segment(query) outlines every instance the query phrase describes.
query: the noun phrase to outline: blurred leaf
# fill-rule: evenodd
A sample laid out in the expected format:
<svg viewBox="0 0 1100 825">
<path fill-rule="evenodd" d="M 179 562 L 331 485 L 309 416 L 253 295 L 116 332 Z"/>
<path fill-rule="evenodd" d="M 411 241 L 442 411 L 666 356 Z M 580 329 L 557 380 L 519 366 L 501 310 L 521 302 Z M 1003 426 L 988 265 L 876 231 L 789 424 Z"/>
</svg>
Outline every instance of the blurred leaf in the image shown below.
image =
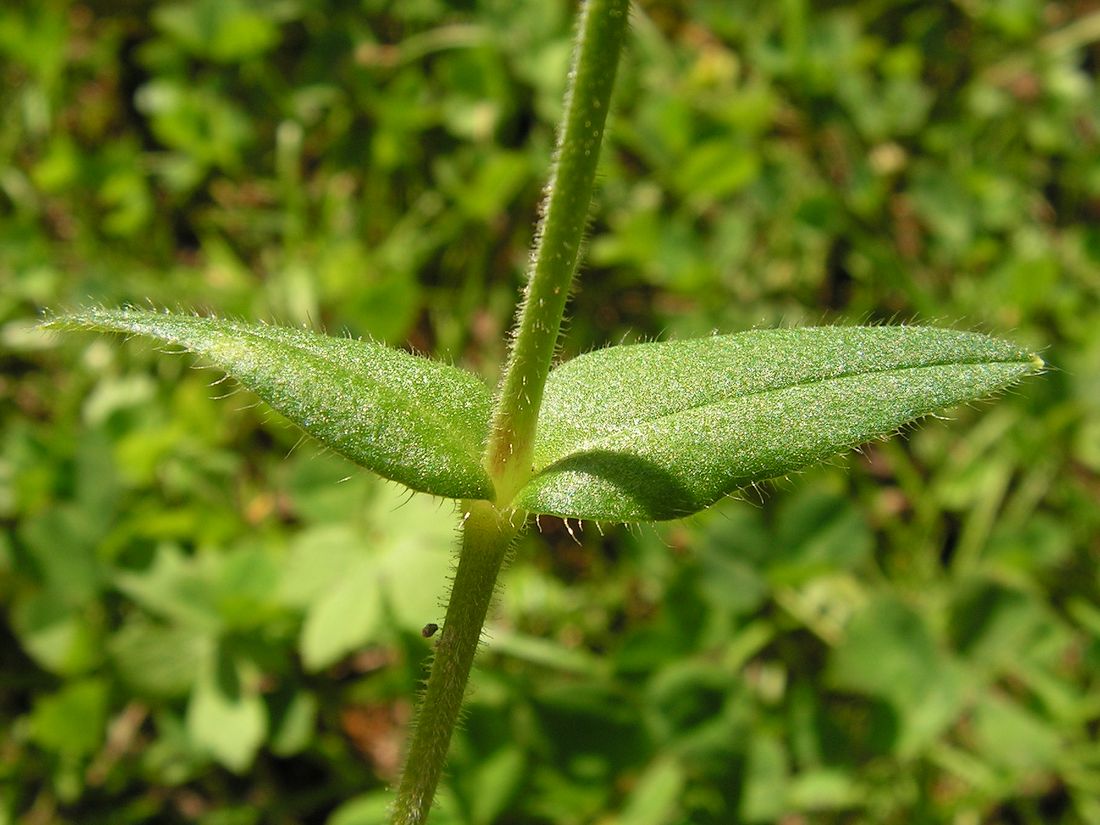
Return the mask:
<svg viewBox="0 0 1100 825">
<path fill-rule="evenodd" d="M 166 544 L 158 547 L 152 566 L 141 572 L 121 572 L 115 575 L 115 584 L 120 590 L 153 614 L 199 630 L 214 632 L 221 628 L 216 600 L 208 573 L 197 559 L 187 557 L 176 547 Z"/>
<path fill-rule="evenodd" d="M 406 340 L 423 302 L 422 287 L 415 276 L 420 255 L 435 248 L 431 234 L 412 216 L 406 219 L 409 225 L 396 227 L 383 243 L 368 250 L 362 243 L 352 239 L 343 239 L 325 244 L 317 253 L 317 259 L 309 261 L 306 276 L 323 286 L 338 309 L 337 318 L 343 328 L 370 335 L 371 339 L 398 344 Z"/>
<path fill-rule="evenodd" d="M 197 821 L 197 825 L 257 825 L 261 820 L 261 813 L 252 803 L 247 805 L 227 806 L 204 813 Z"/>
<path fill-rule="evenodd" d="M 49 590 L 25 594 L 15 602 L 11 615 L 12 628 L 24 650 L 42 667 L 57 674 L 72 675 L 85 673 L 98 664 L 101 658 L 99 623 L 90 619 L 86 612 L 73 608 L 66 598 Z"/>
<path fill-rule="evenodd" d="M 850 568 L 869 555 L 873 548 L 873 538 L 863 514 L 846 499 L 807 488 L 787 501 L 777 515 L 777 529 L 772 556 L 768 561 L 768 577 L 774 584 L 795 585 L 819 575 Z"/>
<path fill-rule="evenodd" d="M 155 782 L 175 786 L 194 779 L 210 766 L 209 754 L 192 740 L 188 732 L 186 719 L 173 710 L 161 709 L 153 715 L 153 726 L 157 738 L 151 742 L 142 762 Z"/>
<path fill-rule="evenodd" d="M 315 734 L 319 708 L 316 696 L 304 690 L 298 690 L 290 699 L 274 716 L 272 723 L 271 748 L 272 752 L 283 758 L 299 753 L 307 748 Z"/>
<path fill-rule="evenodd" d="M 85 421 L 93 427 L 102 425 L 117 413 L 125 410 L 146 407 L 154 398 L 157 386 L 151 376 L 140 374 L 117 377 L 105 377 L 99 381 L 84 402 L 83 413 Z"/>
<path fill-rule="evenodd" d="M 472 823 L 489 825 L 498 821 L 523 784 L 527 766 L 523 749 L 515 745 L 506 745 L 495 752 L 478 760 L 468 776 L 470 819 Z"/>
<path fill-rule="evenodd" d="M 30 69 L 33 76 L 42 81 L 52 81 L 65 64 L 64 47 L 67 37 L 67 21 L 47 7 L 11 7 L 0 19 L 0 51 Z"/>
<path fill-rule="evenodd" d="M 895 600 L 883 597 L 871 602 L 853 618 L 842 640 L 832 652 L 828 666 L 828 682 L 835 687 L 888 700 L 901 720 L 901 731 L 893 744 L 897 754 L 908 754 L 920 749 L 941 732 L 960 713 L 964 697 L 962 677 L 956 667 L 938 647 L 921 614 Z"/>
<path fill-rule="evenodd" d="M 768 583 L 755 567 L 730 547 L 701 542 L 699 549 L 699 573 L 696 586 L 699 593 L 709 600 L 713 606 L 725 608 L 738 615 L 752 613 L 764 602 L 768 591 Z"/>
<path fill-rule="evenodd" d="M 666 655 L 662 664 L 646 686 L 646 702 L 652 725 L 662 738 L 676 742 L 685 743 L 708 740 L 713 732 L 720 731 L 723 739 L 728 735 L 722 711 L 733 690 L 729 672 L 717 663 L 694 660 L 678 660 Z"/>
<path fill-rule="evenodd" d="M 759 156 L 752 148 L 739 146 L 727 138 L 723 138 L 695 145 L 678 170 L 676 185 L 685 196 L 704 205 L 736 192 L 752 182 L 759 173 Z"/>
<path fill-rule="evenodd" d="M 1085 420 L 1079 429 L 1074 444 L 1075 456 L 1095 473 L 1100 473 L 1100 415 L 1094 415 Z"/>
<path fill-rule="evenodd" d="M 389 825 L 391 819 L 392 795 L 385 791 L 379 791 L 352 798 L 340 805 L 325 821 L 325 825 Z M 456 812 L 454 800 L 446 787 L 441 787 L 436 797 L 431 814 L 431 825 L 465 825 L 464 820 Z"/>
<path fill-rule="evenodd" d="M 187 708 L 187 732 L 194 744 L 233 772 L 242 773 L 250 767 L 267 734 L 268 722 L 266 709 L 254 686 L 247 683 L 238 664 L 220 652 L 215 656 L 209 657 L 201 670 Z"/>
<path fill-rule="evenodd" d="M 334 524 L 326 527 L 317 527 L 302 531 L 295 539 L 282 567 L 283 575 L 277 591 L 280 601 L 293 607 L 306 608 L 320 598 L 344 576 L 345 571 L 354 566 L 366 556 L 367 552 L 362 536 L 355 533 L 346 525 Z"/>
<path fill-rule="evenodd" d="M 130 169 L 116 171 L 104 180 L 97 193 L 98 199 L 106 209 L 102 219 L 102 225 L 105 231 L 113 235 L 124 237 L 131 237 L 135 235 L 147 225 L 154 206 L 152 197 L 144 177 L 138 170 Z"/>
<path fill-rule="evenodd" d="M 964 584 L 951 606 L 949 626 L 953 643 L 968 663 L 990 670 L 995 675 L 1006 669 L 1010 671 L 1021 661 L 1022 651 L 1034 651 L 1043 636 L 1048 634 L 1052 621 L 1028 594 L 1001 586 L 997 582 L 977 580 Z"/>
<path fill-rule="evenodd" d="M 548 381 L 535 448 L 536 475 L 516 496 L 516 505 L 531 512 L 608 521 L 638 521 L 675 518 L 691 514 L 752 483 L 794 471 L 948 406 L 989 395 L 1041 366 L 1037 358 L 1011 344 L 978 334 L 914 327 L 837 327 L 760 331 L 684 341 L 615 347 L 583 355 L 553 370 Z"/>
<path fill-rule="evenodd" d="M 417 631 L 429 620 L 441 614 L 449 584 L 448 574 L 454 562 L 456 535 L 453 521 L 446 516 L 451 504 L 441 504 L 424 496 L 409 496 L 390 486 L 380 491 L 371 508 L 372 524 L 377 528 L 371 540 L 376 557 L 377 571 L 391 616 L 404 630 Z"/>
<path fill-rule="evenodd" d="M 496 153 L 476 165 L 471 180 L 459 180 L 457 171 L 444 167 L 440 171 L 444 174 L 446 187 L 456 199 L 463 211 L 469 218 L 479 221 L 488 221 L 498 218 L 528 179 L 531 165 L 527 156 L 520 153 Z"/>
<path fill-rule="evenodd" d="M 774 822 L 791 809 L 787 797 L 789 781 L 788 758 L 782 743 L 772 736 L 757 736 L 749 743 L 744 794 L 741 801 L 741 813 L 746 822 Z"/>
<path fill-rule="evenodd" d="M 635 786 L 625 802 L 622 812 L 615 821 L 615 825 L 661 825 L 678 821 L 676 814 L 679 802 L 682 798 L 687 778 L 682 767 L 673 758 L 654 762 L 636 781 Z"/>
<path fill-rule="evenodd" d="M 859 804 L 866 796 L 867 791 L 856 783 L 850 773 L 841 769 L 818 769 L 804 772 L 792 778 L 789 789 L 789 804 L 796 809 L 823 811 L 850 808 Z"/>
<path fill-rule="evenodd" d="M 486 436 L 489 398 L 487 390 L 474 376 L 449 366 L 364 341 L 333 338 L 298 330 L 136 310 L 91 310 L 50 321 L 52 328 L 85 329 L 147 335 L 185 347 L 209 359 L 329 447 L 380 474 L 415 489 L 450 497 L 491 498 L 492 485 L 480 463 L 480 447 Z"/>
<path fill-rule="evenodd" d="M 274 555 L 270 550 L 246 545 L 235 549 L 219 557 L 216 577 L 212 583 L 218 611 L 223 627 L 232 630 L 243 631 L 270 626 L 278 617 L 278 606 L 273 596 L 282 573 Z"/>
<path fill-rule="evenodd" d="M 177 152 L 171 160 L 175 163 L 161 173 L 173 188 L 188 189 L 196 185 L 210 166 L 232 171 L 240 168 L 246 147 L 253 139 L 252 124 L 238 105 L 222 96 L 208 86 L 195 86 L 173 79 L 157 78 L 142 86 L 135 95 L 135 102 L 139 109 L 149 115 L 153 132 L 160 141 Z"/>
<path fill-rule="evenodd" d="M 263 11 L 251 8 L 240 0 L 190 0 L 157 8 L 154 17 L 157 26 L 178 41 L 194 54 L 225 62 L 236 61 L 259 55 L 267 51 L 279 41 L 279 31 L 269 6 Z"/>
<path fill-rule="evenodd" d="M 488 647 L 493 653 L 510 657 L 528 663 L 542 667 L 569 673 L 583 674 L 591 678 L 606 677 L 607 669 L 605 661 L 584 651 L 568 647 L 553 641 L 541 638 L 509 633 L 497 627 L 488 643 Z"/>
<path fill-rule="evenodd" d="M 392 804 L 392 796 L 388 792 L 380 791 L 346 800 L 326 819 L 326 825 L 387 825 L 390 821 L 390 811 Z"/>
<path fill-rule="evenodd" d="M 109 685 L 105 680 L 96 678 L 70 682 L 55 693 L 37 698 L 30 719 L 30 733 L 32 740 L 42 748 L 66 757 L 87 757 L 96 752 L 103 742 L 107 720 Z"/>
<path fill-rule="evenodd" d="M 188 694 L 203 664 L 212 652 L 213 638 L 192 628 L 158 625 L 139 618 L 132 618 L 109 640 L 108 649 L 111 660 L 123 682 L 137 694 L 157 698 L 177 698 Z"/>
<path fill-rule="evenodd" d="M 1063 743 L 1050 723 L 1005 697 L 989 695 L 982 698 L 974 710 L 974 730 L 978 751 L 987 760 L 1022 775 L 1033 771 L 1054 769 L 1063 751 Z"/>
<path fill-rule="evenodd" d="M 94 543 L 98 530 L 100 513 L 66 503 L 48 509 L 22 523 L 21 537 L 28 547 L 44 582 L 50 589 L 74 605 L 87 604 L 93 601 L 104 584 L 105 572 L 96 555 Z"/>
<path fill-rule="evenodd" d="M 303 443 L 283 465 L 288 474 L 285 482 L 286 494 L 297 518 L 306 523 L 322 525 L 337 523 L 349 514 L 360 510 L 378 484 L 378 480 L 370 475 L 354 472 L 354 466 L 344 458 L 315 445 L 311 449 Z"/>
<path fill-rule="evenodd" d="M 308 610 L 301 634 L 300 649 L 304 666 L 311 671 L 320 670 L 361 646 L 376 633 L 385 615 L 376 566 L 370 558 L 360 559 L 342 572 L 339 578 Z"/>
<path fill-rule="evenodd" d="M 1044 513 L 1037 513 L 1022 525 L 1006 522 L 995 525 L 989 540 L 987 556 L 991 561 L 1027 574 L 1036 569 L 1054 569 L 1066 563 L 1073 553 L 1072 525 L 1059 521 Z"/>
<path fill-rule="evenodd" d="M 345 525 L 315 528 L 301 535 L 291 551 L 278 588 L 280 601 L 307 610 L 299 645 L 305 662 L 309 669 L 320 669 L 369 642 L 379 639 L 389 617 L 403 630 L 417 633 L 428 620 L 438 619 L 454 542 L 453 523 L 439 517 L 439 504 L 421 495 L 410 498 L 393 487 L 378 487 L 366 515 L 367 523 L 354 530 Z"/>
</svg>

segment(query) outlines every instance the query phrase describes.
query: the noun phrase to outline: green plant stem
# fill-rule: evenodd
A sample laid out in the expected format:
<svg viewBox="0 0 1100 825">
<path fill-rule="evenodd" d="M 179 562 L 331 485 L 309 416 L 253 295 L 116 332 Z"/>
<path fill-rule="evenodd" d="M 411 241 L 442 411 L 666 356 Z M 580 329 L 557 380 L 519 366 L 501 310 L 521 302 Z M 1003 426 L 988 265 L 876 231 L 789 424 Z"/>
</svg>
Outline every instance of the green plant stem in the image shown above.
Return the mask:
<svg viewBox="0 0 1100 825">
<path fill-rule="evenodd" d="M 505 514 L 487 501 L 466 502 L 460 556 L 444 624 L 438 640 L 426 690 L 422 697 L 393 813 L 393 825 L 417 825 L 424 822 L 429 812 L 459 712 L 474 657 L 500 568 L 518 529 Z"/>
<path fill-rule="evenodd" d="M 496 484 L 498 503 L 507 504 L 531 473 L 531 458 L 539 410 L 574 272 L 577 265 L 592 194 L 597 162 L 618 62 L 627 26 L 629 0 L 587 0 L 582 8 L 565 104 L 565 113 L 524 296 L 519 312 L 514 340 L 500 386 L 486 458 L 487 467 Z"/>
<path fill-rule="evenodd" d="M 582 241 L 612 89 L 627 24 L 629 0 L 586 0 L 582 9 L 565 103 L 565 120 L 559 139 L 525 294 L 518 314 L 517 329 L 494 409 L 492 429 L 484 462 L 495 484 L 496 502 L 466 502 L 460 557 L 443 628 L 415 726 L 394 809 L 393 825 L 418 825 L 426 820 L 443 766 L 498 573 L 510 545 L 522 525 L 523 517 L 510 510 L 507 504 L 529 476 L 538 413 Z"/>
</svg>

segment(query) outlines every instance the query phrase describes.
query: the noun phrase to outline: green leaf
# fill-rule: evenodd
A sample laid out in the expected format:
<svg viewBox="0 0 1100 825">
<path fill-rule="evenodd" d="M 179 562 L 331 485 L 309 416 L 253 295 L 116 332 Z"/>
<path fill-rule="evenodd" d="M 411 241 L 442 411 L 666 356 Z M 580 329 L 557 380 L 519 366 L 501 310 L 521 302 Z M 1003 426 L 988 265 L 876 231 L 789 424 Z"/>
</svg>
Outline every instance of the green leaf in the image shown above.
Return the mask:
<svg viewBox="0 0 1100 825">
<path fill-rule="evenodd" d="M 306 610 L 299 644 L 304 666 L 310 671 L 320 670 L 378 638 L 387 627 L 417 633 L 427 621 L 440 617 L 440 604 L 446 593 L 448 562 L 452 558 L 453 526 L 448 519 L 438 517 L 438 504 L 422 497 L 408 501 L 394 486 L 379 489 L 361 524 L 354 527 L 336 524 L 307 531 L 295 539 L 278 589 L 282 602 Z"/>
<path fill-rule="evenodd" d="M 377 570 L 370 558 L 362 560 L 346 571 L 325 596 L 313 605 L 307 615 L 302 629 L 300 647 L 303 663 L 308 671 L 314 672 L 326 667 L 363 644 L 377 630 L 384 618 L 384 614 Z"/>
<path fill-rule="evenodd" d="M 1065 743 L 1060 740 L 1057 728 L 1047 719 L 1026 707 L 1025 703 L 1011 701 L 995 694 L 981 696 L 973 710 L 973 734 L 978 751 L 992 764 L 1009 770 L 1020 777 L 1040 771 L 1055 770 L 1060 757 L 1064 758 Z"/>
<path fill-rule="evenodd" d="M 677 820 L 678 805 L 683 799 L 687 779 L 684 768 L 671 757 L 657 760 L 646 768 L 627 798 L 620 816 L 617 821 L 617 825 L 663 825 Z"/>
<path fill-rule="evenodd" d="M 285 757 L 299 754 L 307 748 L 315 736 L 319 706 L 317 698 L 311 693 L 305 690 L 298 690 L 279 708 L 274 720 L 273 730 L 271 736 L 271 750 L 278 756 Z"/>
<path fill-rule="evenodd" d="M 661 520 L 689 515 L 750 484 L 792 472 L 868 440 L 892 434 L 907 423 L 949 406 L 984 397 L 1043 367 L 1041 359 L 1012 344 L 979 334 L 929 328 L 903 327 L 831 327 L 757 331 L 692 340 L 614 347 L 580 356 L 553 370 L 547 384 L 534 453 L 535 475 L 517 495 L 514 505 L 532 512 L 609 521 Z"/>
<path fill-rule="evenodd" d="M 242 0 L 200 0 L 193 2 L 158 6 L 152 16 L 156 26 L 182 45 L 189 52 L 221 62 L 236 62 L 262 54 L 279 41 L 279 31 L 275 15 L 269 11 L 261 12 L 252 10 Z"/>
<path fill-rule="evenodd" d="M 371 792 L 353 798 L 341 804 L 325 821 L 325 825 L 387 825 L 392 822 L 392 813 L 393 801 L 390 793 L 384 790 Z M 441 787 L 436 795 L 431 812 L 431 825 L 457 825 L 470 821 L 459 815 L 455 798 L 447 787 Z"/>
<path fill-rule="evenodd" d="M 213 643 L 210 636 L 191 627 L 154 624 L 140 617 L 136 617 L 127 621 L 111 639 L 107 647 L 113 664 L 122 683 L 139 696 L 157 698 L 173 698 L 184 696 L 190 691 L 201 663 L 209 656 Z"/>
<path fill-rule="evenodd" d="M 92 670 L 101 660 L 102 619 L 97 619 L 94 611 L 74 608 L 66 597 L 49 589 L 30 592 L 14 600 L 10 615 L 11 627 L 24 650 L 39 666 L 53 673 L 69 677 Z"/>
<path fill-rule="evenodd" d="M 939 645 L 927 621 L 927 616 L 889 596 L 883 595 L 868 602 L 855 615 L 845 629 L 844 636 L 830 653 L 826 679 L 833 688 L 886 700 L 897 715 L 898 730 L 881 730 L 880 735 L 890 738 L 893 751 L 901 755 L 912 755 L 932 742 L 961 712 L 967 689 L 967 676 Z"/>
<path fill-rule="evenodd" d="M 487 436 L 490 398 L 487 388 L 474 376 L 451 366 L 365 341 L 329 337 L 298 329 L 246 324 L 210 318 L 127 309 L 115 310 L 91 309 L 49 321 L 48 328 L 83 329 L 147 335 L 195 352 L 229 374 L 327 446 L 367 468 L 418 491 L 454 498 L 492 498 L 492 484 L 481 464 L 482 445 Z"/>
<path fill-rule="evenodd" d="M 76 757 L 90 756 L 101 746 L 105 732 L 108 708 L 109 688 L 106 680 L 95 678 L 70 682 L 55 693 L 37 697 L 30 718 L 29 732 L 32 740 L 42 748 L 61 754 Z"/>
<path fill-rule="evenodd" d="M 265 704 L 259 694 L 256 674 L 246 680 L 242 666 L 227 656 L 224 651 L 219 651 L 200 672 L 187 708 L 187 732 L 192 743 L 234 772 L 243 773 L 252 763 L 268 732 L 268 718 Z"/>
</svg>

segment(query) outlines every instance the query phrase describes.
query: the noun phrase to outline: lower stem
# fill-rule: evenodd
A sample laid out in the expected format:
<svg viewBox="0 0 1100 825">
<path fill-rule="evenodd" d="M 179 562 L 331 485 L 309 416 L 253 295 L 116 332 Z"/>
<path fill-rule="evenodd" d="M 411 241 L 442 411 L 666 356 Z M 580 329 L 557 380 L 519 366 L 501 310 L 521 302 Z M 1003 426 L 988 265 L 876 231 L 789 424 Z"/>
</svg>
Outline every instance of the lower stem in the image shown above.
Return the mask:
<svg viewBox="0 0 1100 825">
<path fill-rule="evenodd" d="M 509 547 L 519 528 L 511 524 L 508 517 L 488 501 L 466 502 L 460 556 L 443 627 L 436 648 L 426 690 L 421 700 L 393 812 L 392 825 L 419 825 L 426 820 L 445 761 L 453 729 L 457 721 L 469 674 L 500 569 Z"/>
</svg>

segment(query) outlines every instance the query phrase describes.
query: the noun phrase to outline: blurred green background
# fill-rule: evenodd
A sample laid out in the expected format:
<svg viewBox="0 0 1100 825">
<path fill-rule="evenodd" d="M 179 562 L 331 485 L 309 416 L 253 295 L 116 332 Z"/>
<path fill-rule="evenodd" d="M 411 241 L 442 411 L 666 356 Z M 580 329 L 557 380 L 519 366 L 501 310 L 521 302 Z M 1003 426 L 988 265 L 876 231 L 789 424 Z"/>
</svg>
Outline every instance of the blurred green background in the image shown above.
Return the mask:
<svg viewBox="0 0 1100 825">
<path fill-rule="evenodd" d="M 1040 351 L 1053 367 L 992 404 L 979 404 L 682 522 L 631 530 L 585 527 L 576 542 L 551 518 L 520 546 L 507 573 L 434 822 L 635 825 L 751 823 L 1100 823 L 1100 5 L 1093 0 L 958 0 L 954 2 L 705 0 L 640 4 L 621 77 L 583 274 L 562 355 L 610 343 L 800 323 L 912 320 L 994 332 Z M 495 380 L 552 147 L 576 8 L 559 0 L 12 1 L 0 13 L 0 823 L 380 824 L 429 646 L 419 627 L 440 620 L 454 528 L 449 503 L 403 493 L 310 444 L 246 393 L 218 401 L 217 374 L 138 342 L 41 334 L 34 326 L 42 309 L 143 302 L 370 336 L 447 359 Z"/>
</svg>

